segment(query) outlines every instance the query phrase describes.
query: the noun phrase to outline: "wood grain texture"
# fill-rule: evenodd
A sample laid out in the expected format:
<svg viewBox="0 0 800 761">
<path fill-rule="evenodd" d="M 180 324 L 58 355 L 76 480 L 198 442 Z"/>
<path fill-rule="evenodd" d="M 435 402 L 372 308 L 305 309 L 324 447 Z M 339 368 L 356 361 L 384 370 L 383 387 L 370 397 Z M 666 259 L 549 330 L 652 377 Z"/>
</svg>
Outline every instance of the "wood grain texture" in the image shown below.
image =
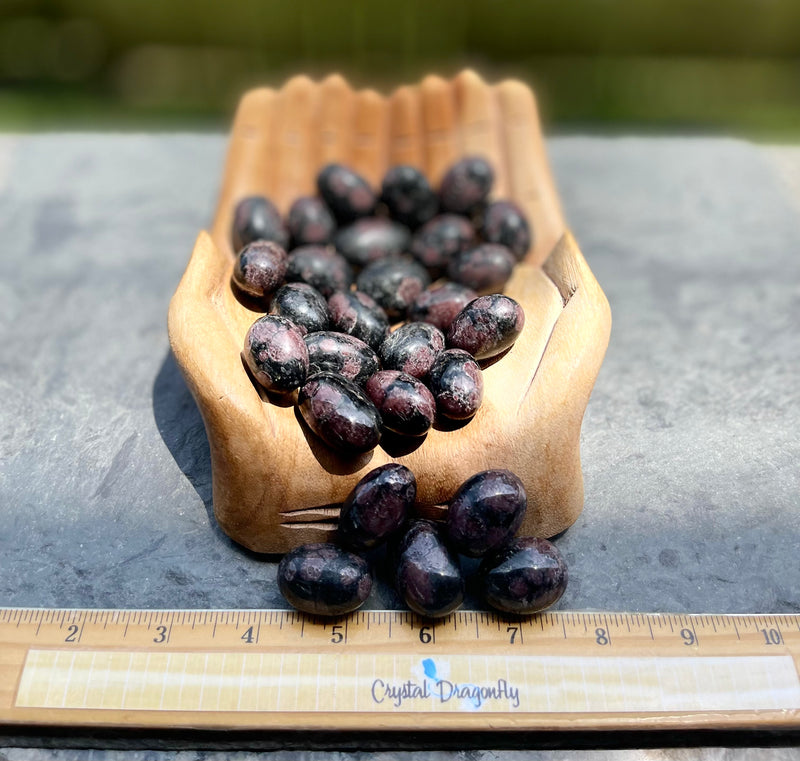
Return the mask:
<svg viewBox="0 0 800 761">
<path fill-rule="evenodd" d="M 338 508 L 356 482 L 372 468 L 390 461 L 400 461 L 416 473 L 420 510 L 436 516 L 461 483 L 477 471 L 498 466 L 513 470 L 523 479 L 529 496 L 529 511 L 520 533 L 551 536 L 572 525 L 584 505 L 579 443 L 581 421 L 608 342 L 611 318 L 607 301 L 565 225 L 547 161 L 533 95 L 527 87 L 514 81 L 491 86 L 469 70 L 451 82 L 429 75 L 417 86 L 403 86 L 386 98 L 371 90 L 355 92 L 336 74 L 317 85 L 304 76 L 292 78 L 280 91 L 258 89 L 244 95 L 236 113 L 212 235 L 202 232 L 169 309 L 169 332 L 173 351 L 202 413 L 211 447 L 214 510 L 221 527 L 235 540 L 259 552 L 283 552 L 303 542 L 331 539 Z M 486 368 L 484 404 L 470 424 L 456 430 L 432 430 L 412 452 L 380 448 L 354 459 L 343 460 L 312 435 L 291 406 L 280 406 L 262 398 L 243 369 L 240 353 L 247 329 L 258 316 L 235 300 L 229 285 L 233 262 L 230 238 L 232 210 L 238 199 L 256 191 L 270 195 L 284 212 L 295 196 L 313 192 L 316 173 L 327 160 L 351 163 L 376 186 L 389 166 L 402 162 L 417 164 L 436 182 L 459 155 L 486 154 L 497 170 L 495 197 L 512 197 L 528 211 L 534 228 L 535 244 L 508 284 L 505 291 L 523 305 L 527 325 L 513 348 L 499 361 Z"/>
</svg>

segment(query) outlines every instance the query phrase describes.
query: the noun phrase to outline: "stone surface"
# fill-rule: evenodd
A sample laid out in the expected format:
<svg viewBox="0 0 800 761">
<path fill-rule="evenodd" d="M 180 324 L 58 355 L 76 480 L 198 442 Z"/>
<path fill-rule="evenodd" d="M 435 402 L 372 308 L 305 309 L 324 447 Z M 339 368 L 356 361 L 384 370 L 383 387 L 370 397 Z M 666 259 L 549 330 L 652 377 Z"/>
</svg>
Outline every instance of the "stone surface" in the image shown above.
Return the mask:
<svg viewBox="0 0 800 761">
<path fill-rule="evenodd" d="M 652 611 L 794 613 L 800 611 L 798 495 L 800 491 L 800 312 L 798 238 L 800 231 L 800 150 L 759 147 L 733 140 L 563 137 L 550 140 L 549 151 L 567 217 L 585 256 L 610 300 L 614 319 L 610 347 L 581 430 L 587 506 L 576 524 L 556 541 L 569 566 L 570 584 L 557 609 Z M 0 604 L 4 606 L 177 607 L 282 607 L 272 559 L 246 552 L 223 535 L 212 518 L 209 452 L 202 422 L 167 346 L 166 311 L 199 229 L 210 221 L 226 144 L 222 135 L 74 135 L 0 137 L 0 234 L 4 243 L 0 264 L 0 512 Z M 367 608 L 399 607 L 398 597 L 386 584 L 375 583 Z M 795 757 L 779 749 L 747 756 L 722 750 L 705 758 Z M 651 751 L 589 754 L 591 758 L 652 758 Z M 9 759 L 50 758 L 49 751 L 8 751 Z M 522 758 L 510 752 L 477 754 L 475 758 Z M 698 757 L 676 751 L 657 758 Z"/>
</svg>

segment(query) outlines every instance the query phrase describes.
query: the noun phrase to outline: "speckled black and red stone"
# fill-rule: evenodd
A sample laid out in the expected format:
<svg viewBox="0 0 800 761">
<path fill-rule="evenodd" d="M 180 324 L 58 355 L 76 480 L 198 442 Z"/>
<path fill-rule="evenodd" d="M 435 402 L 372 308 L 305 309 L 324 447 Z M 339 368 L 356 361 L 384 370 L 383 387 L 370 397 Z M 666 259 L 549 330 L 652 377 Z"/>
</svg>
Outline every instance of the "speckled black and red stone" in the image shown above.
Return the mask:
<svg viewBox="0 0 800 761">
<path fill-rule="evenodd" d="M 239 201 L 234 210 L 232 229 L 232 239 L 234 251 L 238 251 L 244 246 L 256 240 L 265 240 L 277 242 L 281 247 L 286 248 L 289 242 L 289 236 L 280 213 L 273 203 L 263 196 L 250 196 Z"/>
<path fill-rule="evenodd" d="M 480 472 L 465 481 L 449 503 L 446 519 L 446 534 L 455 549 L 468 557 L 481 557 L 501 547 L 512 538 L 521 525 L 527 506 L 527 496 L 521 480 L 509 470 L 495 469 Z"/>
<path fill-rule="evenodd" d="M 337 539 L 345 546 L 358 551 L 374 548 L 382 543 L 402 527 L 414 504 L 417 490 L 415 477 L 409 469 L 397 463 L 389 463 L 372 470 L 355 486 L 341 507 L 338 525 Z"/>
<path fill-rule="evenodd" d="M 436 402 L 437 414 L 444 418 L 457 421 L 466 420 L 474 416 L 482 403 L 484 386 L 481 368 L 469 353 L 459 349 L 447 349 L 439 354 L 431 369 L 428 380 L 428 385 Z"/>
<path fill-rule="evenodd" d="M 381 306 L 391 320 L 404 319 L 409 308 L 419 295 L 431 282 L 430 277 L 425 269 L 413 260 L 400 257 L 393 257 L 370 264 L 359 274 L 356 282 L 359 290 L 368 294 Z"/>
<path fill-rule="evenodd" d="M 384 177 L 382 184 L 381 200 L 386 206 L 391 217 L 412 229 L 415 229 L 429 220 L 436 214 L 439 202 L 426 177 L 420 170 L 408 165 L 399 165 L 391 168 Z"/>
<path fill-rule="evenodd" d="M 450 260 L 447 271 L 449 278 L 476 291 L 493 291 L 502 289 L 505 284 L 511 276 L 516 261 L 512 253 L 505 247 L 498 244 L 486 243 L 471 249 L 459 252 Z"/>
<path fill-rule="evenodd" d="M 278 565 L 277 576 L 279 590 L 291 605 L 301 611 L 315 615 L 337 616 L 356 610 L 368 597 L 372 587 L 372 579 L 367 561 L 355 554 L 329 543 L 317 543 L 298 546 L 285 554 Z"/>
<path fill-rule="evenodd" d="M 373 449 L 380 441 L 381 418 L 375 406 L 358 386 L 340 375 L 328 372 L 322 372 L 310 377 L 298 393 L 298 408 L 304 420 L 314 433 L 338 453 L 348 455 L 359 454 Z"/>
<path fill-rule="evenodd" d="M 440 190 L 441 208 L 452 213 L 469 215 L 479 209 L 488 196 L 494 181 L 494 172 L 490 164 L 481 157 L 467 157 L 455 163 L 447 172 L 442 179 Z"/>
<path fill-rule="evenodd" d="M 348 224 L 358 218 L 373 215 L 377 202 L 376 195 L 364 178 L 346 167 L 336 163 L 326 165 L 319 173 L 317 179 L 318 191 L 340 225 Z"/>
<path fill-rule="evenodd" d="M 336 373 L 360 385 L 364 384 L 380 367 L 377 355 L 366 343 L 352 336 L 332 331 L 322 331 L 306 335 L 305 340 L 309 358 L 309 376 L 322 372 L 331 372 Z"/>
<path fill-rule="evenodd" d="M 398 370 L 418 378 L 426 378 L 435 360 L 445 346 L 445 338 L 443 333 L 433 325 L 423 322 L 410 322 L 400 326 L 388 336 L 381 346 L 379 352 L 380 359 L 384 369 Z"/>
<path fill-rule="evenodd" d="M 296 282 L 286 284 L 277 290 L 273 296 L 270 308 L 270 314 L 282 316 L 292 321 L 304 335 L 310 333 L 327 330 L 329 326 L 329 317 L 326 299 L 315 289 L 306 283 Z"/>
<path fill-rule="evenodd" d="M 389 322 L 385 311 L 368 295 L 359 291 L 341 291 L 333 294 L 328 300 L 328 306 L 332 328 L 337 331 L 351 335 L 363 341 L 377 351 L 389 333 Z"/>
<path fill-rule="evenodd" d="M 365 390 L 380 413 L 384 428 L 400 435 L 413 437 L 424 435 L 433 424 L 436 412 L 436 403 L 429 389 L 418 378 L 396 370 L 384 370 L 375 373 L 366 383 Z"/>
<path fill-rule="evenodd" d="M 460 310 L 479 295 L 470 288 L 458 283 L 448 281 L 442 284 L 436 284 L 428 288 L 420 294 L 410 308 L 408 314 L 410 320 L 430 323 L 446 333 L 453 320 Z"/>
<path fill-rule="evenodd" d="M 407 250 L 410 239 L 410 231 L 403 225 L 384 218 L 371 217 L 359 219 L 339 230 L 334 237 L 334 244 L 337 251 L 355 267 L 363 267 L 372 262 L 398 255 Z"/>
<path fill-rule="evenodd" d="M 531 243 L 531 231 L 527 220 L 521 209 L 514 203 L 510 201 L 497 201 L 490 204 L 485 211 L 481 230 L 482 236 L 487 242 L 500 244 L 507 247 L 518 261 L 523 259 L 529 250 Z"/>
<path fill-rule="evenodd" d="M 562 555 L 555 545 L 545 539 L 529 537 L 516 539 L 496 553 L 485 558 L 478 571 L 482 596 L 488 604 L 504 612 L 523 615 L 533 614 L 554 604 L 563 594 L 568 584 L 568 570 Z"/>
<path fill-rule="evenodd" d="M 322 246 L 308 245 L 294 249 L 289 255 L 286 276 L 288 282 L 305 282 L 318 290 L 321 294 L 327 298 L 335 292 L 349 290 L 354 280 L 354 274 L 348 262 L 331 248 Z"/>
<path fill-rule="evenodd" d="M 301 331 L 290 321 L 282 317 L 267 314 L 253 323 L 246 336 L 243 353 L 246 363 L 257 382 L 268 390 L 278 392 L 287 392 L 299 387 L 305 382 L 309 364 L 308 354 Z"/>
<path fill-rule="evenodd" d="M 456 609 L 463 601 L 464 583 L 457 555 L 445 543 L 436 525 L 428 520 L 418 520 L 413 522 L 399 543 L 396 553 L 397 558 L 395 580 L 397 591 L 410 608 L 423 616 L 434 617 L 444 616 Z"/>
<path fill-rule="evenodd" d="M 322 200 L 316 197 L 300 197 L 292 203 L 287 218 L 287 226 L 293 248 L 310 244 L 326 244 L 331 241 L 336 228 L 335 220 Z"/>
<path fill-rule="evenodd" d="M 478 360 L 488 359 L 500 353 L 512 345 L 523 329 L 525 320 L 524 313 L 518 302 L 502 294 L 493 294 L 477 298 L 468 304 L 455 318 L 447 334 L 448 347 L 464 349 Z"/>
<path fill-rule="evenodd" d="M 451 214 L 443 214 L 435 217 L 417 231 L 412 240 L 410 250 L 415 259 L 428 269 L 437 274 L 445 271 L 451 258 L 460 251 L 466 250 L 474 244 L 475 238 L 475 232 L 472 225 L 468 219 L 462 216 Z"/>
<path fill-rule="evenodd" d="M 255 241 L 243 247 L 235 259 L 232 275 L 232 279 L 236 286 L 249 295 L 258 299 L 265 297 L 280 287 L 284 280 L 288 266 L 288 258 L 284 249 L 278 243 L 267 241 Z"/>
</svg>

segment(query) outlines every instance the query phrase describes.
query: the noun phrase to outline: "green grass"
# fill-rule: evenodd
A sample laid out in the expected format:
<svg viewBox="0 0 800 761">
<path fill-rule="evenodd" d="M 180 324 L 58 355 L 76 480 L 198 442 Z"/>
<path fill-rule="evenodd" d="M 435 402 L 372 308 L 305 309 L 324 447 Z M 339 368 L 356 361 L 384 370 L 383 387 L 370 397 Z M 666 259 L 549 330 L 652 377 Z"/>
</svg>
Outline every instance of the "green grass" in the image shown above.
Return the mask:
<svg viewBox="0 0 800 761">
<path fill-rule="evenodd" d="M 538 95 L 547 131 L 660 132 L 685 131 L 733 135 L 761 141 L 800 141 L 800 62 L 782 59 L 660 58 L 643 57 L 558 57 L 533 57 L 510 66 L 477 62 L 476 67 L 490 80 L 512 75 L 531 83 Z M 216 76 L 219 85 L 181 89 L 179 79 L 173 88 L 121 92 L 99 87 L 91 91 L 64 84 L 43 83 L 0 89 L 0 131 L 85 130 L 227 130 L 239 92 L 253 83 L 280 84 L 292 72 L 287 66 L 269 70 L 240 73 L 239 78 Z M 376 70 L 371 78 L 355 67 L 334 63 L 299 67 L 319 75 L 335 69 L 344 70 L 356 84 L 373 84 L 387 92 L 401 79 Z M 432 68 L 447 76 L 459 70 L 467 62 L 455 59 Z M 405 79 L 413 80 L 432 67 L 418 62 Z"/>
</svg>

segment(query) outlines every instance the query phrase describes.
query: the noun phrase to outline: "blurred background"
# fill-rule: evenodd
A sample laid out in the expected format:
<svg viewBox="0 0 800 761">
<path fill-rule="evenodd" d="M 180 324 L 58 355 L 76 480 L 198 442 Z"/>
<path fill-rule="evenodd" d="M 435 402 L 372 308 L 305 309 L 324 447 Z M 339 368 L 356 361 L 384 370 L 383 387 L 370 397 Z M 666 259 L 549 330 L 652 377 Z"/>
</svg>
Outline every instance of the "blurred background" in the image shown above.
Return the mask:
<svg viewBox="0 0 800 761">
<path fill-rule="evenodd" d="M 797 141 L 800 136 L 800 1 L 792 0 L 456 0 L 294 0 L 0 0 L 0 130 L 101 129 L 226 129 L 239 93 L 254 84 L 278 84 L 298 70 L 319 76 L 338 69 L 355 83 L 385 90 L 433 71 L 448 75 L 469 64 L 490 79 L 509 75 L 525 79 L 539 94 L 545 122 L 549 131 L 683 131 L 725 133 L 758 140 Z"/>
</svg>

